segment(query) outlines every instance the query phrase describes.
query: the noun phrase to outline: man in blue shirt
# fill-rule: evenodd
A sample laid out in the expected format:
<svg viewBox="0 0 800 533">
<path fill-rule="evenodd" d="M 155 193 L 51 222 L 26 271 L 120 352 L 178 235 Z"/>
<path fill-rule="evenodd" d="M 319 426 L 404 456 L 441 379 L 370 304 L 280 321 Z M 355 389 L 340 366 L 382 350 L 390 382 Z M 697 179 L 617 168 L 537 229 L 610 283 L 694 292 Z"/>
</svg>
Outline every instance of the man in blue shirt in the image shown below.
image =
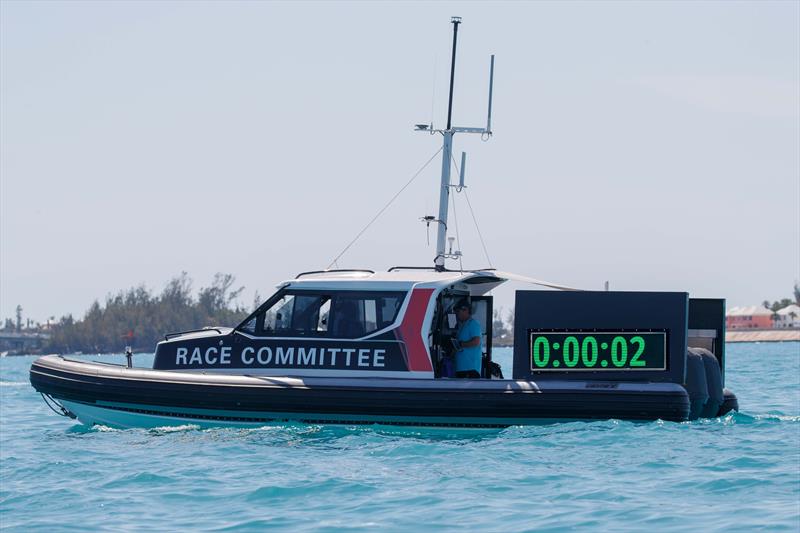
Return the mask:
<svg viewBox="0 0 800 533">
<path fill-rule="evenodd" d="M 459 323 L 459 327 L 456 338 L 458 347 L 456 354 L 456 377 L 477 379 L 481 377 L 482 352 L 481 347 L 481 328 L 479 324 L 471 315 L 471 307 L 468 301 L 465 299 L 458 302 L 455 307 L 456 315 Z"/>
</svg>

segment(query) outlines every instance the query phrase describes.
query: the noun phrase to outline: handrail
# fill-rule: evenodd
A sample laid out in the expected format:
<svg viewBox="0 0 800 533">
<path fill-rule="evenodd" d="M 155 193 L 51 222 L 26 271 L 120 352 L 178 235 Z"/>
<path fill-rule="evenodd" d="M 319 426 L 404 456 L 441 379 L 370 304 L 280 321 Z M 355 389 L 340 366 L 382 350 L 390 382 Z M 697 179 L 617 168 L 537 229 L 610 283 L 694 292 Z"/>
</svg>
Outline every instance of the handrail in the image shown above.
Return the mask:
<svg viewBox="0 0 800 533">
<path fill-rule="evenodd" d="M 171 336 L 172 337 L 179 336 L 185 334 L 198 332 L 209 331 L 215 331 L 220 334 L 224 334 L 219 328 L 213 327 L 205 327 L 201 328 L 178 332 L 168 333 L 164 336 L 165 340 L 169 340 Z"/>
<path fill-rule="evenodd" d="M 420 270 L 439 271 L 435 267 L 417 266 L 393 266 L 386 271 L 393 272 L 401 270 Z M 497 269 L 493 268 L 471 269 L 458 270 L 448 269 L 444 269 L 443 272 L 471 272 L 494 271 Z"/>
<path fill-rule="evenodd" d="M 393 266 L 386 271 L 389 272 L 393 272 L 401 270 L 423 270 L 436 271 L 436 267 L 416 266 Z"/>
<path fill-rule="evenodd" d="M 374 274 L 375 271 L 367 269 L 334 269 L 330 270 L 318 270 L 312 271 L 302 272 L 296 275 L 295 279 L 298 279 L 304 276 L 316 274 L 337 273 L 356 272 Z"/>
</svg>

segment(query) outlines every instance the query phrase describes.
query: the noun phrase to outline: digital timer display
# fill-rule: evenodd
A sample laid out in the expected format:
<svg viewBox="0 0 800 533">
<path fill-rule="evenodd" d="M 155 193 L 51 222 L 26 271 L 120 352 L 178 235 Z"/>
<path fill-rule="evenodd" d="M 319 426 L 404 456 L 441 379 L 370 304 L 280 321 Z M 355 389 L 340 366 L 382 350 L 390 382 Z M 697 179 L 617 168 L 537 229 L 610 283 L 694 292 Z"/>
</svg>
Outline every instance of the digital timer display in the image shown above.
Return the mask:
<svg viewBox="0 0 800 533">
<path fill-rule="evenodd" d="M 611 371 L 666 370 L 667 349 L 665 332 L 623 330 L 619 331 L 547 331 L 529 330 L 530 367 L 532 371 Z"/>
</svg>

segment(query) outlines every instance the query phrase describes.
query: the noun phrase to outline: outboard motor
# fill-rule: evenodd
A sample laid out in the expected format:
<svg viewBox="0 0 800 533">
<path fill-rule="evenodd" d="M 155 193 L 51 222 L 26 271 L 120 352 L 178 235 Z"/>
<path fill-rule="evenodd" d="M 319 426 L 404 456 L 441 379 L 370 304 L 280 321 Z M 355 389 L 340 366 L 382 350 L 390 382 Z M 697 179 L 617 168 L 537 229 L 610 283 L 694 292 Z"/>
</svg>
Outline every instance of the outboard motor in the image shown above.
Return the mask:
<svg viewBox="0 0 800 533">
<path fill-rule="evenodd" d="M 723 402 L 717 415 L 718 416 L 723 416 L 732 411 L 739 411 L 739 406 L 737 396 L 730 390 L 724 387 L 723 392 Z"/>
<path fill-rule="evenodd" d="M 700 354 L 703 359 L 704 366 L 709 398 L 701 414 L 702 418 L 711 418 L 717 416 L 723 403 L 724 396 L 720 366 L 715 355 L 708 350 L 703 348 L 694 348 L 695 352 Z"/>
<path fill-rule="evenodd" d="M 731 411 L 739 409 L 737 397 L 732 392 L 724 387 L 724 370 L 726 365 L 725 348 L 725 303 L 724 299 L 706 298 L 689 298 L 688 332 L 688 347 L 685 386 L 691 400 L 690 419 L 724 416 Z M 700 400 L 706 393 L 708 397 L 704 404 Z"/>
<path fill-rule="evenodd" d="M 686 382 L 684 386 L 686 388 L 690 401 L 690 407 L 689 420 L 695 420 L 701 416 L 709 399 L 708 383 L 706 377 L 704 360 L 702 356 L 693 348 L 689 348 L 687 355 Z"/>
<path fill-rule="evenodd" d="M 738 408 L 738 402 L 733 394 L 728 390 L 728 394 L 733 398 L 728 402 L 732 405 L 726 410 L 721 409 L 727 398 L 723 387 L 720 366 L 715 355 L 705 348 L 688 348 L 687 359 L 686 388 L 690 398 L 690 411 L 689 420 L 700 418 L 712 418 L 726 413 L 734 408 Z M 737 403 L 734 407 L 732 402 Z"/>
</svg>

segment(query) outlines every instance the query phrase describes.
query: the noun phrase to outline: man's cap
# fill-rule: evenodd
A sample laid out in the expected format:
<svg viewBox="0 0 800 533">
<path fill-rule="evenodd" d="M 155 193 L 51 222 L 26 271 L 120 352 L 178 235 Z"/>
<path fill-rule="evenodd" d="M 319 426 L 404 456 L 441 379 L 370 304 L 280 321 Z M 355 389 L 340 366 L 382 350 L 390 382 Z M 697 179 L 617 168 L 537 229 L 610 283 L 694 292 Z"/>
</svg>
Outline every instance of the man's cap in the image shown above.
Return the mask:
<svg viewBox="0 0 800 533">
<path fill-rule="evenodd" d="M 462 299 L 458 301 L 454 307 L 455 310 L 466 309 L 471 311 L 471 306 L 468 300 L 466 299 Z"/>
</svg>

